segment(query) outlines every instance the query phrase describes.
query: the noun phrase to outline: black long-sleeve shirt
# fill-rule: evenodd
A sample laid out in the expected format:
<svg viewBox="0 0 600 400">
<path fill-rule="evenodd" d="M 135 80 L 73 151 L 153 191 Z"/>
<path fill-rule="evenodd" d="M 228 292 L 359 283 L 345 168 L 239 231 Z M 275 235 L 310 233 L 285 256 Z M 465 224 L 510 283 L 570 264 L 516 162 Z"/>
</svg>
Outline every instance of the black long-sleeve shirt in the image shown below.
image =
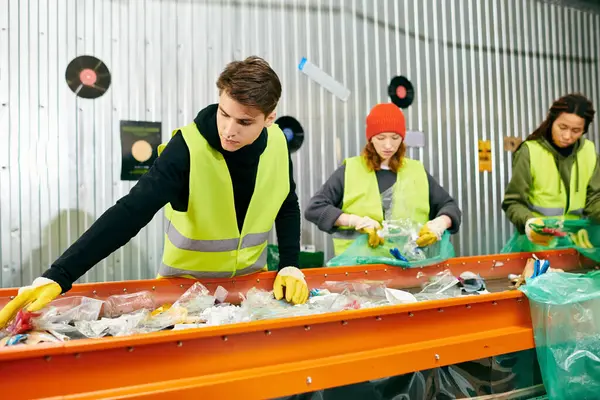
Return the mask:
<svg viewBox="0 0 600 400">
<path fill-rule="evenodd" d="M 187 212 L 189 191 L 190 157 L 189 150 L 181 132 L 177 132 L 173 137 L 147 173 L 143 175 L 130 192 L 109 209 L 72 245 L 61 255 L 43 275 L 59 284 L 64 291 L 68 291 L 76 280 L 103 259 L 125 244 L 150 222 L 156 213 L 169 202 L 176 211 Z M 208 143 L 223 155 L 231 176 L 238 228 L 241 231 L 255 185 L 259 159 L 268 142 L 265 128 L 255 142 L 234 152 L 228 152 L 221 147 L 216 122 L 217 105 L 211 105 L 201 111 L 194 120 L 199 130 Z M 280 255 L 280 268 L 287 266 L 297 266 L 300 248 L 300 212 L 294 179 L 291 159 L 288 154 L 290 190 L 276 217 L 275 224 Z M 205 188 L 209 193 L 211 188 Z"/>
</svg>

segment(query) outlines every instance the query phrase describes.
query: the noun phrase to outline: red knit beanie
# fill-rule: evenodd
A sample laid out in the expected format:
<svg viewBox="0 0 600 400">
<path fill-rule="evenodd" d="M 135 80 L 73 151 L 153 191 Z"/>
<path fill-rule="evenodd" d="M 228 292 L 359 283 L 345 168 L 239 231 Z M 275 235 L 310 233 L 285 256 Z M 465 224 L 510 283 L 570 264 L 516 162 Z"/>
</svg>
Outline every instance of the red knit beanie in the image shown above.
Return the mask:
<svg viewBox="0 0 600 400">
<path fill-rule="evenodd" d="M 366 119 L 366 133 L 367 141 L 370 141 L 372 137 L 384 132 L 394 132 L 400 135 L 403 139 L 405 138 L 406 128 L 405 119 L 403 113 L 398 106 L 392 103 L 381 103 L 383 104 L 378 104 L 373 107 Z"/>
</svg>

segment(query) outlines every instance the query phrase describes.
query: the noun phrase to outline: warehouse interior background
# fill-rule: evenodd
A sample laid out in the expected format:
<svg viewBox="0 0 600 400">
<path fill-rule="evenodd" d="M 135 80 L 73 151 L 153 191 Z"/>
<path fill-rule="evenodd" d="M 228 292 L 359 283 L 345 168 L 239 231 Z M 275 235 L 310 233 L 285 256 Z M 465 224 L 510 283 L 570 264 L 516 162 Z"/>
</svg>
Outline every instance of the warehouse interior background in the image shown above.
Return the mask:
<svg viewBox="0 0 600 400">
<path fill-rule="evenodd" d="M 597 1 L 486 0 L 281 0 L 247 1 L 217 0 L 29 0 L 0 0 L 0 233 L 1 287 L 28 285 L 103 213 L 136 184 L 122 179 L 120 121 L 159 122 L 164 143 L 175 129 L 190 122 L 201 108 L 217 101 L 216 78 L 227 62 L 256 54 L 268 60 L 283 82 L 283 93 L 277 114 L 295 117 L 302 125 L 305 137 L 301 148 L 292 155 L 301 210 L 344 158 L 358 154 L 365 144 L 364 120 L 373 104 L 390 101 L 388 85 L 393 76 L 406 76 L 415 87 L 414 103 L 405 110 L 408 130 L 424 132 L 425 146 L 408 150 L 409 157 L 421 160 L 429 172 L 456 198 L 463 211 L 463 228 L 452 238 L 458 256 L 497 253 L 514 231 L 501 209 L 502 195 L 511 175 L 511 151 L 505 148 L 506 137 L 524 138 L 543 120 L 552 101 L 567 92 L 582 92 L 600 109 L 600 6 Z M 162 211 L 136 237 L 81 278 L 81 282 L 154 278 L 161 258 L 163 238 Z M 104 95 L 95 99 L 77 97 L 67 84 L 64 73 L 72 60 L 81 55 L 95 56 L 109 67 L 111 84 Z M 352 91 L 344 102 L 299 72 L 298 65 L 303 56 Z M 331 238 L 303 219 L 301 243 L 325 252 L 326 260 L 333 255 Z M 479 171 L 479 141 L 490 142 L 491 170 Z M 596 118 L 587 137 L 599 145 L 599 122 Z"/>
</svg>

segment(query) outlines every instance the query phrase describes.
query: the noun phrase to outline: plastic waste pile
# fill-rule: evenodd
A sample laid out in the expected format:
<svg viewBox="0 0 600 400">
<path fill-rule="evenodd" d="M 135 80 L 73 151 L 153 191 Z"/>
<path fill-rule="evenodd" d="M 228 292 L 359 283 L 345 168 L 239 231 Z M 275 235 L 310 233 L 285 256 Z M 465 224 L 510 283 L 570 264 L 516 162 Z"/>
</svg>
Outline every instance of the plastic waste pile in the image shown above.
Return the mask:
<svg viewBox="0 0 600 400">
<path fill-rule="evenodd" d="M 220 285 L 213 294 L 200 282 L 196 282 L 172 304 L 158 304 L 152 292 L 147 291 L 111 296 L 104 300 L 80 296 L 64 297 L 53 301 L 49 306 L 37 313 L 20 312 L 8 327 L 0 333 L 0 346 L 10 346 L 20 344 L 30 345 L 45 342 L 59 342 L 83 338 L 99 338 L 107 336 L 123 336 L 153 332 L 169 329 L 175 330 L 233 324 L 260 320 L 317 314 L 340 311 L 377 307 L 485 293 L 485 282 L 477 275 L 465 272 L 459 277 L 454 277 L 448 269 L 430 279 L 418 293 L 413 294 L 407 291 L 390 288 L 383 281 L 327 281 L 319 288 L 312 289 L 307 304 L 292 305 L 282 300 L 275 300 L 271 292 L 253 288 L 246 293 L 240 293 L 240 305 L 227 303 L 229 292 Z"/>
</svg>

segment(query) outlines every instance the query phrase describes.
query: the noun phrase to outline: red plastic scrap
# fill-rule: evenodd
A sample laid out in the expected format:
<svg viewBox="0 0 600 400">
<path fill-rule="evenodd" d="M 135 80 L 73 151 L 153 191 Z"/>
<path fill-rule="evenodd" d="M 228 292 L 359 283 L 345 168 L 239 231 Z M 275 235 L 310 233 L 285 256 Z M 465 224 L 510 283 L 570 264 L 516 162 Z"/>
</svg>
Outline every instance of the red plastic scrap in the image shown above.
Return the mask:
<svg viewBox="0 0 600 400">
<path fill-rule="evenodd" d="M 7 329 L 10 334 L 14 335 L 28 332 L 34 329 L 32 319 L 41 315 L 41 313 L 33 313 L 20 310 L 14 320 L 11 324 Z"/>
</svg>

